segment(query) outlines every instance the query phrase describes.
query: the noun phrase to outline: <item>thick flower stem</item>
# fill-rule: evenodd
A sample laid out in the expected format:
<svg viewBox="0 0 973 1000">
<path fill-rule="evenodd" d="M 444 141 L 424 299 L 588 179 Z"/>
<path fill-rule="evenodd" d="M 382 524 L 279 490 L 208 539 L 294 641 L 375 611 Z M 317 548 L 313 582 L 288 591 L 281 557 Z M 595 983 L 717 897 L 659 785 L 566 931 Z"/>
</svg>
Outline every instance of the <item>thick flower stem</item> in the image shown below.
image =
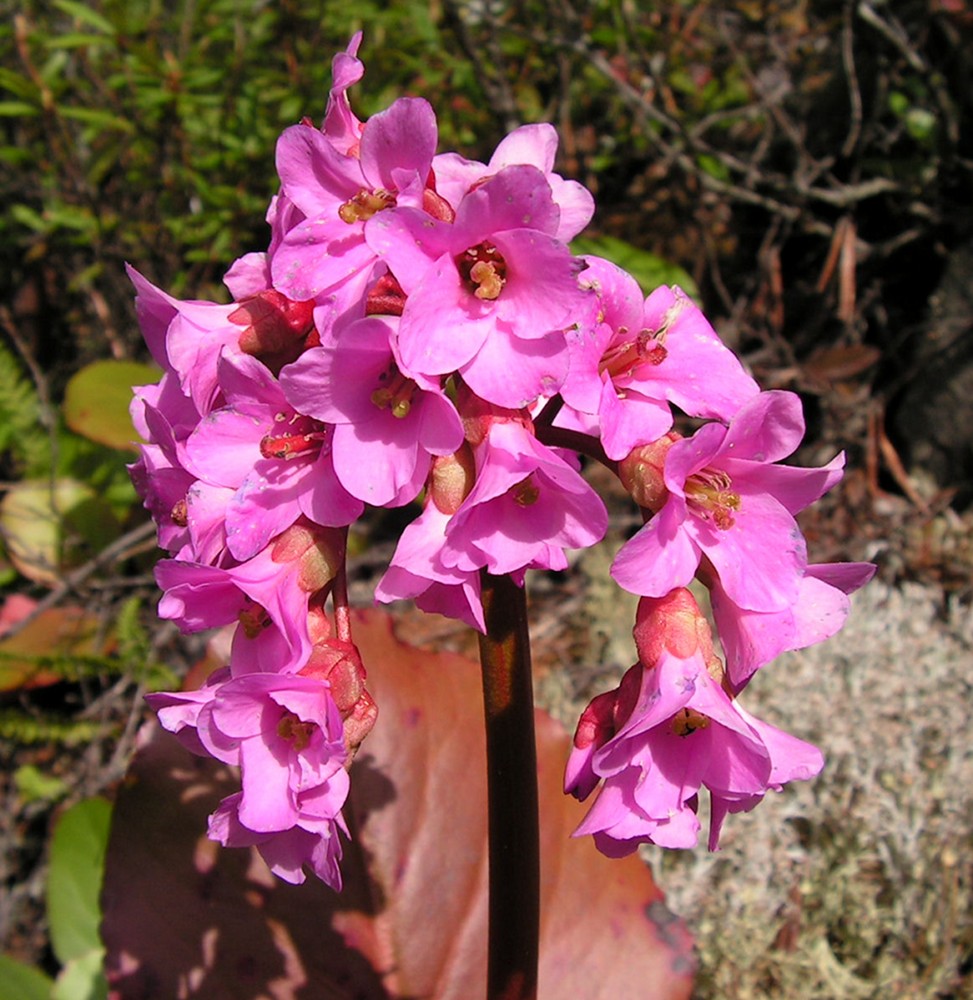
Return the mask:
<svg viewBox="0 0 973 1000">
<path fill-rule="evenodd" d="M 487 740 L 489 839 L 489 901 L 488 1000 L 531 1000 L 536 997 L 539 930 L 539 838 L 537 776 L 530 651 L 524 590 L 506 576 L 494 576 L 482 572 L 482 596 L 487 632 L 479 638 Z"/>
</svg>

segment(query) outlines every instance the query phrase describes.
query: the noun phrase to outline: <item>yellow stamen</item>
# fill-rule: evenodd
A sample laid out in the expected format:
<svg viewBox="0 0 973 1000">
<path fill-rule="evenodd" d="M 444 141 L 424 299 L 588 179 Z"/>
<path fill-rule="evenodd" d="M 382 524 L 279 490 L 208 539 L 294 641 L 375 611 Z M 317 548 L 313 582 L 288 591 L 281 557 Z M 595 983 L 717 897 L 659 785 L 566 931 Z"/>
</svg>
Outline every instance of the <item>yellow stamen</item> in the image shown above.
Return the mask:
<svg viewBox="0 0 973 1000">
<path fill-rule="evenodd" d="M 383 189 L 377 189 L 373 192 L 362 189 L 352 198 L 342 204 L 338 210 L 339 217 L 347 224 L 366 221 L 379 212 L 395 205 L 396 201 L 394 194 Z"/>
<path fill-rule="evenodd" d="M 282 739 L 293 744 L 294 750 L 298 752 L 303 750 L 309 745 L 312 734 L 317 727 L 312 723 L 302 721 L 293 713 L 287 712 L 281 718 L 277 726 L 277 735 Z"/>
<path fill-rule="evenodd" d="M 692 709 L 684 708 L 674 716 L 671 722 L 671 728 L 674 734 L 682 737 L 686 737 L 699 730 L 706 729 L 710 724 L 710 718 Z"/>
</svg>

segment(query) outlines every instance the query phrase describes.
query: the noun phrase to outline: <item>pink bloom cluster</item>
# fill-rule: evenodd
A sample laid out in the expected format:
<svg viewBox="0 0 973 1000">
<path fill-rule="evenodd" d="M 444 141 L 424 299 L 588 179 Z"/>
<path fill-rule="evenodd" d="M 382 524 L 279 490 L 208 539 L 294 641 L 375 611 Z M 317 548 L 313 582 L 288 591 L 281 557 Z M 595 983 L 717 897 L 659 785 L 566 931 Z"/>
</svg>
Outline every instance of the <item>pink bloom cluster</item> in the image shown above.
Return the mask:
<svg viewBox="0 0 973 1000">
<path fill-rule="evenodd" d="M 229 663 L 196 691 L 150 696 L 161 722 L 191 749 L 240 768 L 242 791 L 224 801 L 210 819 L 210 836 L 226 845 L 255 845 L 280 877 L 301 882 L 306 867 L 336 887 L 348 764 L 377 717 L 350 627 L 344 576 L 347 529 L 366 508 L 421 504 L 376 591 L 380 601 L 403 599 L 483 629 L 482 574 L 511 575 L 522 586 L 527 569 L 564 570 L 571 550 L 595 544 L 608 527 L 605 506 L 581 473 L 579 453 L 595 455 L 617 471 L 648 519 L 618 554 L 612 573 L 623 587 L 645 596 L 636 629 L 640 660 L 612 696 L 596 699 L 580 721 L 567 789 L 583 798 L 603 781 L 601 795 L 581 828 L 612 854 L 645 840 L 680 847 L 695 839 L 696 792 L 705 783 L 714 799 L 713 847 L 724 813 L 752 806 L 767 790 L 820 768 L 817 751 L 744 714 L 735 699 L 754 671 L 781 653 L 833 635 L 848 613 L 847 593 L 868 579 L 869 566 L 811 566 L 793 515 L 839 480 L 841 461 L 811 471 L 775 464 L 794 451 L 804 433 L 799 402 L 791 393 L 762 392 L 679 288 L 660 287 L 646 299 L 633 278 L 605 259 L 575 256 L 567 244 L 590 221 L 595 203 L 584 187 L 554 172 L 557 138 L 550 125 L 524 125 L 501 142 L 487 164 L 439 152 L 435 113 L 427 101 L 404 97 L 362 123 L 352 111 L 346 91 L 363 76 L 357 37 L 333 62 L 334 83 L 321 127 L 306 120 L 285 130 L 276 145 L 280 190 L 268 208 L 269 247 L 236 260 L 225 277 L 232 304 L 175 300 L 131 269 L 142 330 L 163 377 L 136 391 L 131 413 L 146 443 L 131 473 L 170 557 L 159 564 L 160 614 L 189 632 L 236 623 Z M 721 665 L 686 587 L 695 575 L 708 586 L 727 662 Z M 691 438 L 672 429 L 679 414 L 705 422 Z"/>
</svg>

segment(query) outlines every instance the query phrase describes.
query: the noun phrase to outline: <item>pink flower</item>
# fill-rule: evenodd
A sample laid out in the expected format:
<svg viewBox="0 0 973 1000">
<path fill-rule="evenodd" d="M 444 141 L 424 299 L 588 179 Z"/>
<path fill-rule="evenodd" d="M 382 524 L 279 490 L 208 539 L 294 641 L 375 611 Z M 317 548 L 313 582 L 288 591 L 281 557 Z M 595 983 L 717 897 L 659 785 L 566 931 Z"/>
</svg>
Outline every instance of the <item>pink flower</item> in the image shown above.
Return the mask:
<svg viewBox="0 0 973 1000">
<path fill-rule="evenodd" d="M 784 610 L 772 612 L 753 612 L 740 607 L 729 598 L 716 575 L 705 578 L 710 587 L 713 612 L 724 653 L 729 681 L 733 690 L 738 693 L 749 681 L 754 672 L 783 652 L 805 648 L 830 638 L 842 628 L 850 611 L 849 595 L 867 583 L 874 575 L 876 567 L 868 563 L 808 564 L 794 604 Z"/>
<path fill-rule="evenodd" d="M 341 891 L 342 883 L 339 865 L 342 855 L 338 832 L 349 834 L 341 814 L 333 818 L 319 818 L 311 813 L 302 813 L 298 822 L 288 830 L 259 833 L 249 829 L 239 819 L 243 793 L 237 793 L 224 799 L 209 819 L 208 837 L 226 847 L 255 847 L 274 875 L 291 884 L 302 884 L 306 881 L 305 868 L 309 868 L 313 874 L 335 891 Z"/>
<path fill-rule="evenodd" d="M 672 427 L 671 402 L 692 416 L 729 420 L 743 404 L 760 390 L 688 297 L 678 287 L 659 287 L 645 301 L 635 280 L 615 265 L 595 257 L 585 257 L 588 268 L 581 274 L 581 284 L 596 291 L 600 317 L 592 332 L 571 339 L 571 369 L 561 392 L 566 404 L 587 414 L 598 414 L 601 442 L 609 459 L 623 459 L 635 446 L 655 441 Z"/>
<path fill-rule="evenodd" d="M 458 413 L 439 385 L 439 379 L 410 375 L 395 356 L 392 345 L 397 319 L 370 317 L 351 324 L 321 347 L 312 349 L 282 372 L 281 385 L 288 400 L 298 411 L 334 425 L 332 450 L 335 472 L 343 487 L 356 497 L 376 506 L 407 503 L 416 497 L 426 478 L 432 455 L 452 454 L 463 442 L 463 427 Z"/>
<path fill-rule="evenodd" d="M 726 812 L 752 808 L 769 789 L 777 790 L 789 780 L 811 778 L 824 764 L 817 749 L 748 716 L 722 689 L 722 666 L 714 654 L 708 627 L 690 592 L 678 589 L 660 600 L 643 598 L 635 632 L 642 635 L 640 662 L 631 668 L 614 695 L 597 698 L 581 718 L 566 773 L 565 790 L 585 799 L 600 778 L 604 782 L 595 802 L 574 836 L 593 834 L 598 848 L 610 856 L 623 856 L 645 841 L 668 847 L 694 847 L 700 826 L 696 814 L 699 791 L 706 786 L 714 802 L 709 848 L 717 848 L 720 826 Z"/>
<path fill-rule="evenodd" d="M 344 551 L 338 532 L 299 521 L 250 559 L 228 569 L 175 560 L 162 560 L 156 567 L 156 579 L 165 593 L 159 605 L 159 616 L 176 621 L 184 633 L 240 622 L 234 640 L 231 661 L 235 674 L 241 670 L 296 671 L 306 662 L 312 648 L 308 624 L 309 597 L 328 587 L 335 576 L 339 551 Z"/>
<path fill-rule="evenodd" d="M 630 592 L 660 598 L 674 588 L 689 585 L 704 554 L 718 575 L 723 589 L 734 603 L 748 610 L 765 612 L 789 609 L 797 600 L 807 562 L 805 540 L 792 516 L 824 493 L 841 478 L 843 455 L 821 468 L 806 469 L 772 464 L 795 451 L 803 435 L 804 425 L 799 398 L 790 392 L 774 391 L 761 393 L 744 404 L 729 425 L 707 424 L 692 437 L 674 442 L 665 454 L 662 481 L 658 485 L 661 509 L 619 552 L 610 571 L 617 582 Z"/>
<path fill-rule="evenodd" d="M 331 449 L 332 429 L 297 411 L 289 404 L 279 383 L 260 361 L 244 355 L 219 359 L 219 383 L 226 405 L 210 413 L 186 440 L 186 465 L 199 479 L 232 492 L 225 508 L 226 546 L 236 559 L 247 560 L 266 546 L 271 539 L 294 524 L 302 514 L 323 526 L 341 526 L 353 522 L 364 510 L 361 501 L 351 496 L 336 478 Z"/>
<path fill-rule="evenodd" d="M 147 700 L 159 713 L 160 721 L 193 749 L 201 750 L 226 764 L 240 766 L 242 791 L 224 800 L 210 819 L 210 837 L 230 847 L 256 844 L 274 872 L 289 882 L 302 882 L 304 863 L 335 889 L 339 888 L 337 828 L 344 829 L 340 814 L 349 790 L 342 720 L 326 682 L 302 676 L 261 673 L 232 677 L 221 670 L 197 693 L 148 695 Z"/>
<path fill-rule="evenodd" d="M 421 610 L 440 614 L 461 621 L 482 632 L 486 631 L 481 596 L 480 570 L 460 570 L 444 563 L 443 557 L 450 514 L 442 512 L 430 498 L 419 517 L 403 530 L 390 563 L 375 592 L 376 600 L 387 603 L 397 600 L 413 599 Z"/>
<path fill-rule="evenodd" d="M 535 167 L 543 173 L 551 189 L 552 198 L 559 210 L 558 228 L 554 234 L 561 242 L 568 242 L 580 233 L 590 221 L 594 211 L 594 199 L 584 186 L 574 180 L 566 180 L 553 171 L 558 142 L 556 130 L 548 123 L 525 125 L 515 130 L 502 139 L 487 165 L 474 161 L 469 161 L 455 153 L 439 154 L 433 161 L 437 192 L 453 206 L 458 206 L 464 196 L 484 180 L 508 166 L 527 165 Z"/>
<path fill-rule="evenodd" d="M 306 218 L 288 231 L 272 256 L 271 267 L 275 286 L 293 299 L 313 299 L 346 285 L 351 297 L 358 298 L 363 293 L 378 255 L 364 240 L 364 223 L 400 203 L 420 206 L 437 142 L 436 119 L 429 103 L 421 99 L 401 98 L 384 111 L 371 117 L 363 126 L 359 146 L 346 153 L 337 149 L 328 136 L 306 124 L 294 126 L 284 131 L 277 146 L 277 165 L 283 193 Z"/>
<path fill-rule="evenodd" d="M 568 567 L 564 549 L 588 547 L 602 538 L 607 528 L 607 512 L 600 498 L 574 468 L 556 453 L 542 444 L 518 421 L 498 421 L 491 424 L 484 440 L 475 450 L 477 466 L 475 484 L 446 527 L 446 545 L 441 554 L 443 565 L 465 573 L 484 568 L 495 576 L 530 568 L 560 570 Z"/>
<path fill-rule="evenodd" d="M 520 407 L 557 390 L 567 373 L 568 357 L 564 330 L 585 314 L 586 295 L 577 285 L 576 277 L 580 264 L 554 236 L 560 216 L 543 173 L 531 166 L 510 166 L 499 171 L 461 200 L 453 223 L 440 221 L 415 208 L 399 208 L 378 214 L 365 225 L 366 240 L 388 265 L 408 296 L 398 330 L 398 352 L 408 371 L 433 376 L 459 371 L 470 388 L 481 397 L 501 406 Z"/>
</svg>

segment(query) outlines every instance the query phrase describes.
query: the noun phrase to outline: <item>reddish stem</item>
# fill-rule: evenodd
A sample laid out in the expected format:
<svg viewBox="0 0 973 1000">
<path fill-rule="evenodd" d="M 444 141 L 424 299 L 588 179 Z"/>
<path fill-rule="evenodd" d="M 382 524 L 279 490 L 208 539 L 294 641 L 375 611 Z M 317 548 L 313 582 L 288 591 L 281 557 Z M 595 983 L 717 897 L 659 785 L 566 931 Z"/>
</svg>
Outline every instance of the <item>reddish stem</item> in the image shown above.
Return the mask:
<svg viewBox="0 0 973 1000">
<path fill-rule="evenodd" d="M 346 642 L 352 642 L 352 632 L 347 587 L 346 563 L 347 549 L 347 529 L 345 529 L 344 544 L 342 548 L 340 564 L 333 582 L 332 593 L 332 605 L 334 614 L 336 637 L 340 640 Z"/>
<path fill-rule="evenodd" d="M 483 571 L 480 579 L 487 632 L 479 639 L 487 739 L 489 842 L 489 897 L 488 1000 L 534 1000 L 537 995 L 537 971 L 539 940 L 539 836 L 537 774 L 530 651 L 525 592 L 507 576 L 493 576 Z"/>
</svg>

